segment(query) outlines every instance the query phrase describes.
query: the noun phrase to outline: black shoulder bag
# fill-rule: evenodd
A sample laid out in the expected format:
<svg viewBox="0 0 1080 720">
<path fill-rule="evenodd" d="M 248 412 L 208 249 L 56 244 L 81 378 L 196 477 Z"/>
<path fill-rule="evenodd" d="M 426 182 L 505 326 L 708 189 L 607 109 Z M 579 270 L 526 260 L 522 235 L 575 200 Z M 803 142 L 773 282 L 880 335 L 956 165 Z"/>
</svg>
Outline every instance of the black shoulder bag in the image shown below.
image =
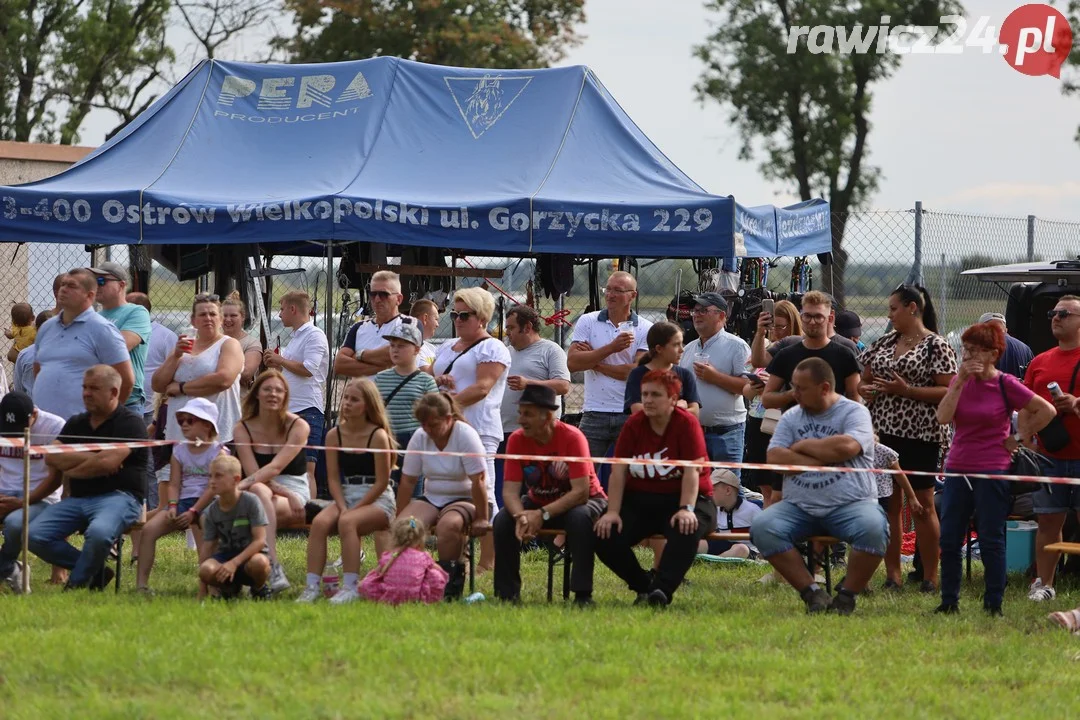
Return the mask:
<svg viewBox="0 0 1080 720">
<path fill-rule="evenodd" d="M 1038 453 L 1020 445 L 1012 457 L 1009 473 L 1013 475 L 1040 476 L 1044 473 L 1041 462 L 1042 456 Z M 1011 494 L 1015 496 L 1029 493 L 1039 489 L 1041 483 L 1026 481 L 1010 481 Z M 999 373 L 998 378 L 999 389 L 1003 399 L 1007 417 L 1011 424 L 1011 407 L 1004 386 L 1004 374 Z"/>
<path fill-rule="evenodd" d="M 396 395 L 401 390 L 418 375 L 423 372 L 419 370 L 414 371 L 400 382 L 387 396 L 384 400 L 384 406 L 389 407 L 391 401 Z"/>
<path fill-rule="evenodd" d="M 450 374 L 452 368 L 458 359 L 470 350 L 486 340 L 493 339 L 490 336 L 479 339 L 467 347 L 451 360 L 451 361 L 441 374 L 446 375 Z"/>
<path fill-rule="evenodd" d="M 1056 452 L 1061 450 L 1069 444 L 1070 436 L 1060 416 L 1056 414 L 1049 424 L 1042 430 L 1038 432 L 1039 443 L 1042 448 L 1050 452 Z M 1068 394 L 1073 395 L 1077 376 L 1080 371 L 1080 362 L 1078 362 L 1073 371 L 1069 385 Z"/>
</svg>

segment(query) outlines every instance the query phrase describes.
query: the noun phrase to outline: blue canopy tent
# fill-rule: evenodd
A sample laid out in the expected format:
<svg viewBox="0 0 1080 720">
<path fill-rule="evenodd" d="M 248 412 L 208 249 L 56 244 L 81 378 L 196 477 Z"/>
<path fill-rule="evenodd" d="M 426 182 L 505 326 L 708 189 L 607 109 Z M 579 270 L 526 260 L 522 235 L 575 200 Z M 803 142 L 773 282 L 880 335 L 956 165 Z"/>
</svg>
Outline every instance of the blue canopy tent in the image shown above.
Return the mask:
<svg viewBox="0 0 1080 720">
<path fill-rule="evenodd" d="M 817 254 L 831 250 L 828 203 L 818 200 L 786 208 L 742 207 L 731 196 L 710 195 L 685 175 L 648 140 L 587 67 L 528 70 L 481 70 L 434 66 L 386 57 L 353 62 L 301 65 L 271 65 L 205 61 L 119 134 L 61 175 L 21 186 L 0 186 L 0 241 L 100 244 L 246 244 L 371 241 L 491 254 L 562 253 L 578 255 L 688 258 Z"/>
</svg>

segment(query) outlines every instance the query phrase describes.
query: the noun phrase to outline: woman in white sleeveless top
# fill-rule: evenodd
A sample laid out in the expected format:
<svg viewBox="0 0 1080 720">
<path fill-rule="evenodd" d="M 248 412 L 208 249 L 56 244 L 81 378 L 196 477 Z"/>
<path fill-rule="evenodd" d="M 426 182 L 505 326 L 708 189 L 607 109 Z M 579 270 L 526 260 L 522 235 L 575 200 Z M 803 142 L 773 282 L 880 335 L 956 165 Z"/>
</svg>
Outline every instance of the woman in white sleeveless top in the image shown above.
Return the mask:
<svg viewBox="0 0 1080 720">
<path fill-rule="evenodd" d="M 152 376 L 152 390 L 168 395 L 168 410 L 165 437 L 169 440 L 182 440 L 183 436 L 176 420 L 176 413 L 193 397 L 202 397 L 217 405 L 219 416 L 220 442 L 232 441 L 232 431 L 240 415 L 239 378 L 244 366 L 243 352 L 238 341 L 223 334 L 220 302 L 217 295 L 200 294 L 195 297 L 192 310 L 191 322 L 196 331 L 195 338 L 182 334 L 174 350 Z"/>
</svg>

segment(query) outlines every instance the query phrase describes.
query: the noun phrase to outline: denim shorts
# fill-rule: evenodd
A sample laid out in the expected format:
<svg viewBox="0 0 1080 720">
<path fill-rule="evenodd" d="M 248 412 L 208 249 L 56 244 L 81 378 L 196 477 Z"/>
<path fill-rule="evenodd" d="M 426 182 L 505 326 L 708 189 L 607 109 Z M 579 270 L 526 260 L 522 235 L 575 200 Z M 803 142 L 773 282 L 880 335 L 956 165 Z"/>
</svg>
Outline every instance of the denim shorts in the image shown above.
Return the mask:
<svg viewBox="0 0 1080 720">
<path fill-rule="evenodd" d="M 1074 485 L 1066 485 L 1043 483 L 1033 495 L 1033 507 L 1035 515 L 1046 514 L 1063 513 L 1072 510 L 1080 511 L 1080 486 Z M 1080 478 L 1080 460 L 1065 460 L 1053 459 L 1046 471 L 1046 477 L 1057 477 Z"/>
<path fill-rule="evenodd" d="M 851 544 L 852 549 L 880 557 L 884 556 L 889 539 L 888 521 L 885 513 L 876 500 L 859 501 L 837 507 L 824 517 L 813 517 L 786 499 L 767 508 L 753 520 L 751 528 L 751 541 L 766 558 L 793 549 L 795 544 L 815 535 L 829 535 Z"/>
<path fill-rule="evenodd" d="M 192 497 L 190 498 L 183 498 L 178 501 L 178 505 L 175 513 L 178 515 L 188 511 L 194 506 L 198 499 L 198 497 Z"/>
<path fill-rule="evenodd" d="M 351 510 L 364 498 L 371 489 L 372 485 L 351 485 L 343 484 L 342 489 L 347 508 Z M 393 492 L 389 487 L 370 505 L 386 513 L 388 521 L 392 522 L 396 516 L 396 500 Z"/>
<path fill-rule="evenodd" d="M 323 431 L 324 427 L 324 416 L 322 411 L 314 407 L 310 407 L 296 413 L 309 424 L 309 435 L 307 443 L 308 446 L 319 446 L 323 445 L 324 435 Z M 309 462 L 317 462 L 320 454 L 320 451 L 309 448 L 305 448 L 305 453 L 306 457 Z"/>
</svg>

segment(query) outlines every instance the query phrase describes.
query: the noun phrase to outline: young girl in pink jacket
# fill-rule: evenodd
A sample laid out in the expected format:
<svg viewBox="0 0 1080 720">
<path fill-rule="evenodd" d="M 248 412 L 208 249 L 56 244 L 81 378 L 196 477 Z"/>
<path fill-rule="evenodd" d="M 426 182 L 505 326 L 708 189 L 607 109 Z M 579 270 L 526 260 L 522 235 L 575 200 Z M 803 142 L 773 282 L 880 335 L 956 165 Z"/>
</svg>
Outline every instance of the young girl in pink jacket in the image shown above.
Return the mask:
<svg viewBox="0 0 1080 720">
<path fill-rule="evenodd" d="M 395 549 L 383 554 L 377 568 L 364 577 L 359 586 L 360 594 L 365 598 L 394 605 L 409 602 L 435 603 L 442 600 L 449 575 L 423 550 L 428 530 L 421 520 L 411 516 L 395 519 L 390 529 Z"/>
</svg>

